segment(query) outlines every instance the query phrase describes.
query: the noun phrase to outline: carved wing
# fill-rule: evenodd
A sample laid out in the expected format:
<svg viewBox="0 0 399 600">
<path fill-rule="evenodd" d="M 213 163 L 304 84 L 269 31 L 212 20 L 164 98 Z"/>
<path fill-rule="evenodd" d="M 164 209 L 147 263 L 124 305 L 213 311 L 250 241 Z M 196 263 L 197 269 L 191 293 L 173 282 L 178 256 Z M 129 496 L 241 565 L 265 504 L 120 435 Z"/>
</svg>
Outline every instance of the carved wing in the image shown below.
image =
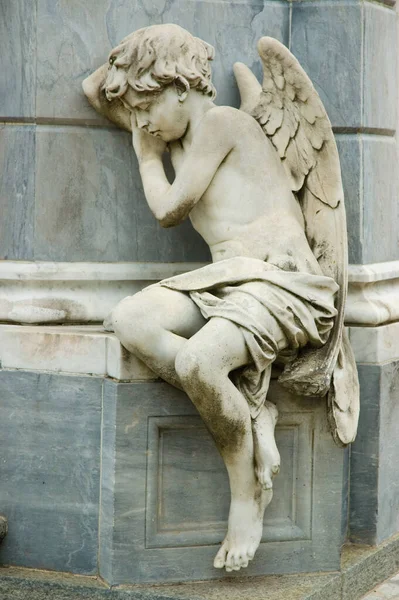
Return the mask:
<svg viewBox="0 0 399 600">
<path fill-rule="evenodd" d="M 337 315 L 333 329 L 327 342 L 321 349 L 305 349 L 294 362 L 287 366 L 280 378 L 281 383 L 296 394 L 323 396 L 328 393 L 328 412 L 334 438 L 338 443 L 348 444 L 355 439 L 359 408 L 356 366 L 350 345 L 343 337 L 344 315 L 347 286 L 347 241 L 345 207 L 338 153 L 330 121 L 319 96 L 298 61 L 283 44 L 273 38 L 263 37 L 258 41 L 258 51 L 263 64 L 264 77 L 262 87 L 251 71 L 241 63 L 237 63 L 234 68 L 242 100 L 241 109 L 250 114 L 258 121 L 279 155 L 294 193 L 300 201 L 305 220 L 306 234 L 310 246 L 324 274 L 333 278 L 340 286 L 336 301 Z"/>
</svg>

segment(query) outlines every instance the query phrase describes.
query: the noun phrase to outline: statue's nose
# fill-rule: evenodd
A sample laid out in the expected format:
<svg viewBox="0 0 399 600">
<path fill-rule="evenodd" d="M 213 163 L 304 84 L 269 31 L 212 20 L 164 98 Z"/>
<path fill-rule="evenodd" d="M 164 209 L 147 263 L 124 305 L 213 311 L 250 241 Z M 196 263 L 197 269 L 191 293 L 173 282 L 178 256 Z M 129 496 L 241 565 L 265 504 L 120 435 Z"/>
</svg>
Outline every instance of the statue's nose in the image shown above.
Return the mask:
<svg viewBox="0 0 399 600">
<path fill-rule="evenodd" d="M 111 85 L 106 87 L 106 92 L 107 96 L 111 96 L 109 97 L 115 96 L 119 93 L 120 89 L 120 85 L 118 84 L 114 84 L 116 85 Z"/>
</svg>

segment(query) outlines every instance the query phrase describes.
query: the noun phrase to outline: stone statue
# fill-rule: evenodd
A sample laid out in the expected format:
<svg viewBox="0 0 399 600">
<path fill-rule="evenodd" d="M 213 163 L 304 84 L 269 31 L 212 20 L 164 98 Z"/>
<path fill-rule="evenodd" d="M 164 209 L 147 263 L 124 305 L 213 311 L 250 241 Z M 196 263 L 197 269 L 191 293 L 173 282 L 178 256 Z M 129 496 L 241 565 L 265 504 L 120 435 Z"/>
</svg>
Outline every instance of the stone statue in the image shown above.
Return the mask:
<svg viewBox="0 0 399 600">
<path fill-rule="evenodd" d="M 227 467 L 232 492 L 227 534 L 213 564 L 230 572 L 248 566 L 261 540 L 264 511 L 272 498 L 272 480 L 280 468 L 280 456 L 273 436 L 278 414 L 276 406 L 266 399 L 273 364 L 280 367 L 279 382 L 295 394 L 326 397 L 331 431 L 337 443 L 348 444 L 355 439 L 359 409 L 356 365 L 343 327 L 346 290 L 347 248 L 345 210 L 338 155 L 329 119 L 314 87 L 294 56 L 279 41 L 264 36 L 257 45 L 265 74 L 262 87 L 248 68 L 240 63 L 233 66 L 243 102 L 240 110 L 215 105 L 210 63 L 214 56 L 213 47 L 173 24 L 144 27 L 125 38 L 110 54 L 109 61 L 83 82 L 84 92 L 97 111 L 131 132 L 147 203 L 162 226 L 171 228 L 189 217 L 193 225 L 209 245 L 213 262 L 209 266 L 163 281 L 121 301 L 109 317 L 107 326 L 113 329 L 123 345 L 166 381 L 188 393 L 213 437 Z M 176 177 L 171 185 L 166 177 L 161 155 L 169 150 Z"/>
</svg>

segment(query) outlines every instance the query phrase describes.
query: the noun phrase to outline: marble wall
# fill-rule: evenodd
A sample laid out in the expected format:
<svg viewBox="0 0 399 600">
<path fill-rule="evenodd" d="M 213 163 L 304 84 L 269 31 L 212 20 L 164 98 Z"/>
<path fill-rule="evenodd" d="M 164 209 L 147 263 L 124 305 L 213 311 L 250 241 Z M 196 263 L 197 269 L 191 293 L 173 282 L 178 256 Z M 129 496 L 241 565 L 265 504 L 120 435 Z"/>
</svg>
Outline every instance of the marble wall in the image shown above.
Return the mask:
<svg viewBox="0 0 399 600">
<path fill-rule="evenodd" d="M 79 573 L 92 574 L 97 571 L 98 526 L 99 504 L 102 378 L 57 375 L 17 371 L 0 371 L 1 422 L 0 427 L 1 460 L 0 467 L 0 509 L 8 517 L 9 531 L 0 548 L 0 563 Z"/>
<path fill-rule="evenodd" d="M 0 170 L 4 173 L 0 189 L 0 209 L 4 217 L 0 226 L 0 257 L 4 259 L 116 261 L 183 261 L 206 260 L 210 257 L 205 245 L 188 222 L 173 230 L 162 230 L 155 222 L 144 200 L 135 158 L 131 149 L 129 135 L 100 120 L 81 92 L 81 81 L 106 59 L 109 49 L 132 30 L 152 23 L 177 22 L 215 45 L 214 79 L 218 90 L 218 103 L 238 105 L 238 95 L 232 71 L 233 62 L 241 59 L 261 75 L 255 45 L 261 34 L 274 36 L 290 46 L 313 80 L 327 108 L 336 132 L 341 155 L 348 212 L 351 263 L 388 260 L 397 256 L 399 235 L 394 223 L 399 216 L 395 194 L 397 183 L 394 133 L 396 126 L 396 104 L 392 100 L 396 93 L 396 34 L 392 2 L 371 2 L 352 0 L 325 1 L 233 0 L 190 1 L 182 0 L 90 0 L 86 1 L 16 0 L 1 5 L 0 46 L 2 56 L 10 56 L 0 74 Z"/>
<path fill-rule="evenodd" d="M 12 58 L 5 62 L 1 75 L 0 121 L 6 122 L 0 132 L 0 170 L 4 175 L 0 190 L 0 210 L 6 217 L 0 226 L 0 258 L 66 261 L 184 261 L 209 260 L 208 249 L 188 222 L 173 230 L 162 230 L 155 221 L 145 202 L 134 154 L 130 147 L 130 136 L 98 118 L 82 93 L 81 82 L 91 72 L 106 60 L 109 50 L 134 29 L 154 23 L 176 22 L 215 45 L 217 58 L 213 69 L 220 103 L 238 104 L 238 96 L 232 71 L 233 61 L 243 60 L 260 71 L 256 58 L 256 40 L 264 33 L 289 43 L 289 7 L 287 2 L 255 0 L 198 2 L 153 0 L 144 2 L 137 0 L 89 0 L 85 2 L 65 0 L 55 3 L 51 0 L 3 2 L 1 9 L 0 46 L 2 54 Z M 23 164 L 14 159 L 21 155 Z"/>
</svg>

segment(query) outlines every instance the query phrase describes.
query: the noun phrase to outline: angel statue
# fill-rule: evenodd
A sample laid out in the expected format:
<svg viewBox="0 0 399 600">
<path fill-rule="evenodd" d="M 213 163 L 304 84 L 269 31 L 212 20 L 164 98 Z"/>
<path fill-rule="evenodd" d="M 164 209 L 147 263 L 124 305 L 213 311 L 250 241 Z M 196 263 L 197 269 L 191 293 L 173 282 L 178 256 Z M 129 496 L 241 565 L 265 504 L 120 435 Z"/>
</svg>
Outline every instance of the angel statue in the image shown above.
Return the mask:
<svg viewBox="0 0 399 600">
<path fill-rule="evenodd" d="M 231 495 L 227 534 L 215 558 L 213 566 L 235 572 L 248 565 L 261 541 L 264 511 L 272 498 L 272 481 L 281 466 L 274 435 L 278 414 L 276 406 L 266 399 L 273 365 L 280 365 L 279 383 L 295 394 L 326 397 L 329 422 L 336 443 L 346 445 L 355 439 L 359 409 L 356 364 L 343 326 L 347 279 L 347 246 L 345 211 L 339 160 L 331 125 L 319 96 L 297 60 L 284 45 L 269 36 L 259 39 L 258 49 L 265 73 L 262 86 L 243 63 L 233 65 L 242 100 L 241 109 L 214 105 L 216 92 L 212 83 L 210 63 L 214 56 L 213 47 L 175 24 L 148 26 L 132 33 L 111 51 L 108 62 L 83 81 L 84 92 L 97 111 L 131 132 L 146 199 L 153 214 L 163 227 L 173 227 L 188 218 L 210 247 L 212 264 L 162 281 L 120 301 L 106 321 L 126 349 L 136 355 L 164 380 L 187 393 L 212 435 L 228 471 Z M 166 177 L 161 155 L 169 150 L 176 177 L 171 184 Z"/>
</svg>

